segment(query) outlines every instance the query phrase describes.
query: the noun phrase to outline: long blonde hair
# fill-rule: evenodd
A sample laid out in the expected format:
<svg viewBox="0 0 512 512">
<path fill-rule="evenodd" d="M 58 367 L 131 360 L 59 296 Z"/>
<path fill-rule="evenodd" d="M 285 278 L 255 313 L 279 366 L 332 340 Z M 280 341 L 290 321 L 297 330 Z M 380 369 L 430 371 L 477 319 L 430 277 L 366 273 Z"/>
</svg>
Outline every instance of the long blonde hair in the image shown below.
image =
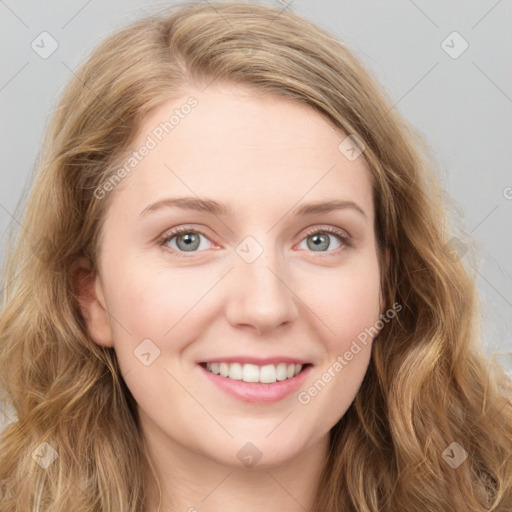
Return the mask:
<svg viewBox="0 0 512 512">
<path fill-rule="evenodd" d="M 315 510 L 326 512 L 407 512 L 484 511 L 510 512 L 512 508 L 512 426 L 511 383 L 500 364 L 482 354 L 479 342 L 475 280 L 462 260 L 454 257 L 448 243 L 452 233 L 431 152 L 416 131 L 393 109 L 390 101 L 348 49 L 326 32 L 289 11 L 249 4 L 200 2 L 181 5 L 131 24 L 108 37 L 76 72 L 64 92 L 46 133 L 38 172 L 25 211 L 22 230 L 8 251 L 4 272 L 3 308 L 0 320 L 0 385 L 19 418 L 3 431 L 0 441 L 0 509 L 4 512 L 141 512 L 146 505 L 145 475 L 155 476 L 141 435 L 134 400 L 123 381 L 112 349 L 100 347 L 90 339 L 78 306 L 71 273 L 72 263 L 80 256 L 88 256 L 96 269 L 102 223 L 112 194 L 99 201 L 93 192 L 114 172 L 148 111 L 169 98 L 189 93 L 192 84 L 236 83 L 308 105 L 338 128 L 364 142 L 364 156 L 370 167 L 376 213 L 375 228 L 381 253 L 390 249 L 390 267 L 382 266 L 382 290 L 388 307 L 397 302 L 404 306 L 397 320 L 386 323 L 374 343 L 369 368 L 353 404 L 331 431 L 331 449 L 316 493 Z M 455 469 L 442 454 L 451 447 L 467 451 L 467 459 Z M 49 462 L 58 454 L 54 464 L 38 464 L 38 458 Z"/>
</svg>

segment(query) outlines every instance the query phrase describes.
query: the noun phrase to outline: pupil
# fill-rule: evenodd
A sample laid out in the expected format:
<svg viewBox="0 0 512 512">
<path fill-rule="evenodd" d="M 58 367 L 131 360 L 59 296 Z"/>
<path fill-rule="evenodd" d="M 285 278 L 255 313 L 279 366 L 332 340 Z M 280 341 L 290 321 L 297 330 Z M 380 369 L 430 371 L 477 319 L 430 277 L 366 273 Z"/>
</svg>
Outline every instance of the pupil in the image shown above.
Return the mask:
<svg viewBox="0 0 512 512">
<path fill-rule="evenodd" d="M 197 248 L 199 244 L 199 239 L 196 234 L 192 233 L 188 233 L 181 235 L 178 239 L 178 241 L 182 240 L 185 244 L 185 250 L 193 250 Z"/>
<path fill-rule="evenodd" d="M 314 247 L 317 248 L 321 246 L 323 244 L 325 247 L 322 248 L 327 249 L 329 245 L 329 240 L 327 235 L 323 234 L 316 234 L 312 236 L 313 244 Z"/>
</svg>

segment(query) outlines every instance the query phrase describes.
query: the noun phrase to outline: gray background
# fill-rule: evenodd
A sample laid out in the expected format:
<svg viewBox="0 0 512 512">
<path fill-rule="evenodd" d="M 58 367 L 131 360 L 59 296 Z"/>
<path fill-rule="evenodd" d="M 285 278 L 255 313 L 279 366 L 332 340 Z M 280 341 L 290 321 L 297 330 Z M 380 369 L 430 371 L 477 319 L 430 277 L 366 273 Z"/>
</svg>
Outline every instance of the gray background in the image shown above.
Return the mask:
<svg viewBox="0 0 512 512">
<path fill-rule="evenodd" d="M 395 104 L 395 108 L 420 131 L 433 151 L 441 170 L 443 183 L 461 209 L 460 225 L 473 239 L 480 251 L 481 260 L 476 267 L 481 298 L 484 348 L 487 353 L 497 349 L 505 354 L 499 358 L 512 372 L 512 39 L 512 4 L 511 0 L 461 1 L 433 1 L 407 0 L 381 1 L 289 0 L 260 2 L 294 10 L 332 33 L 352 50 L 374 74 Z M 64 85 L 89 52 L 108 34 L 129 21 L 173 3 L 129 0 L 24 1 L 0 0 L 0 106 L 2 113 L 0 120 L 1 181 L 0 196 L 0 263 L 4 258 L 7 226 L 19 217 L 16 206 L 30 184 L 44 127 Z M 30 45 L 40 43 L 43 30 L 59 43 L 56 52 L 43 59 Z M 464 42 L 451 35 L 455 30 L 470 46 L 455 59 Z M 4 422 L 15 417 L 11 410 Z"/>
</svg>

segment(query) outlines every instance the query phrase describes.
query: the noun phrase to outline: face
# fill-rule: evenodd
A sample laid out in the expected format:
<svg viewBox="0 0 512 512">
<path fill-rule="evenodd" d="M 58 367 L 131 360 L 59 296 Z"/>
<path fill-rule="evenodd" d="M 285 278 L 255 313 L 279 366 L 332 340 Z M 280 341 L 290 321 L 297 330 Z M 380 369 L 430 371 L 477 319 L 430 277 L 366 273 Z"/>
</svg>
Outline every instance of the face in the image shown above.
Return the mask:
<svg viewBox="0 0 512 512">
<path fill-rule="evenodd" d="M 91 282 L 94 299 L 83 309 L 92 338 L 101 345 L 114 347 L 125 382 L 136 400 L 145 434 L 163 446 L 172 446 L 229 466 L 242 466 L 250 455 L 260 457 L 259 466 L 282 464 L 327 438 L 329 431 L 350 407 L 366 372 L 371 354 L 371 337 L 361 334 L 374 325 L 381 314 L 379 269 L 371 185 L 364 155 L 350 159 L 338 148 L 347 135 L 335 129 L 313 109 L 288 100 L 259 95 L 236 86 L 210 86 L 203 92 L 197 91 L 157 107 L 144 120 L 132 149 L 149 147 L 131 171 L 109 194 L 114 194 L 104 221 L 98 272 Z M 182 113 L 167 134 L 161 127 L 175 110 Z M 198 101 L 193 108 L 183 108 L 190 95 Z M 319 205 L 336 202 L 337 209 Z"/>
</svg>

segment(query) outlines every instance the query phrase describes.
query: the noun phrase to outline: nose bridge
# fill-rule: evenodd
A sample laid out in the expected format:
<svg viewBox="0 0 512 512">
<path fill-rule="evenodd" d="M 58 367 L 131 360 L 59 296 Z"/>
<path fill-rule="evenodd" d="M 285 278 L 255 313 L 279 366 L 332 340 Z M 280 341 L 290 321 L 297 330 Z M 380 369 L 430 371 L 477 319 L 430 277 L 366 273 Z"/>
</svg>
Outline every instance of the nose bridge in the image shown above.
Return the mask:
<svg viewBox="0 0 512 512">
<path fill-rule="evenodd" d="M 260 331 L 276 328 L 283 323 L 295 319 L 297 315 L 297 310 L 293 294 L 287 284 L 288 274 L 288 268 L 277 246 L 269 240 L 273 237 L 259 235 L 261 242 L 252 236 L 248 236 L 236 247 L 234 257 L 234 270 L 231 277 L 233 283 L 231 297 L 228 309 L 228 318 L 232 324 L 247 324 L 251 325 Z"/>
</svg>

